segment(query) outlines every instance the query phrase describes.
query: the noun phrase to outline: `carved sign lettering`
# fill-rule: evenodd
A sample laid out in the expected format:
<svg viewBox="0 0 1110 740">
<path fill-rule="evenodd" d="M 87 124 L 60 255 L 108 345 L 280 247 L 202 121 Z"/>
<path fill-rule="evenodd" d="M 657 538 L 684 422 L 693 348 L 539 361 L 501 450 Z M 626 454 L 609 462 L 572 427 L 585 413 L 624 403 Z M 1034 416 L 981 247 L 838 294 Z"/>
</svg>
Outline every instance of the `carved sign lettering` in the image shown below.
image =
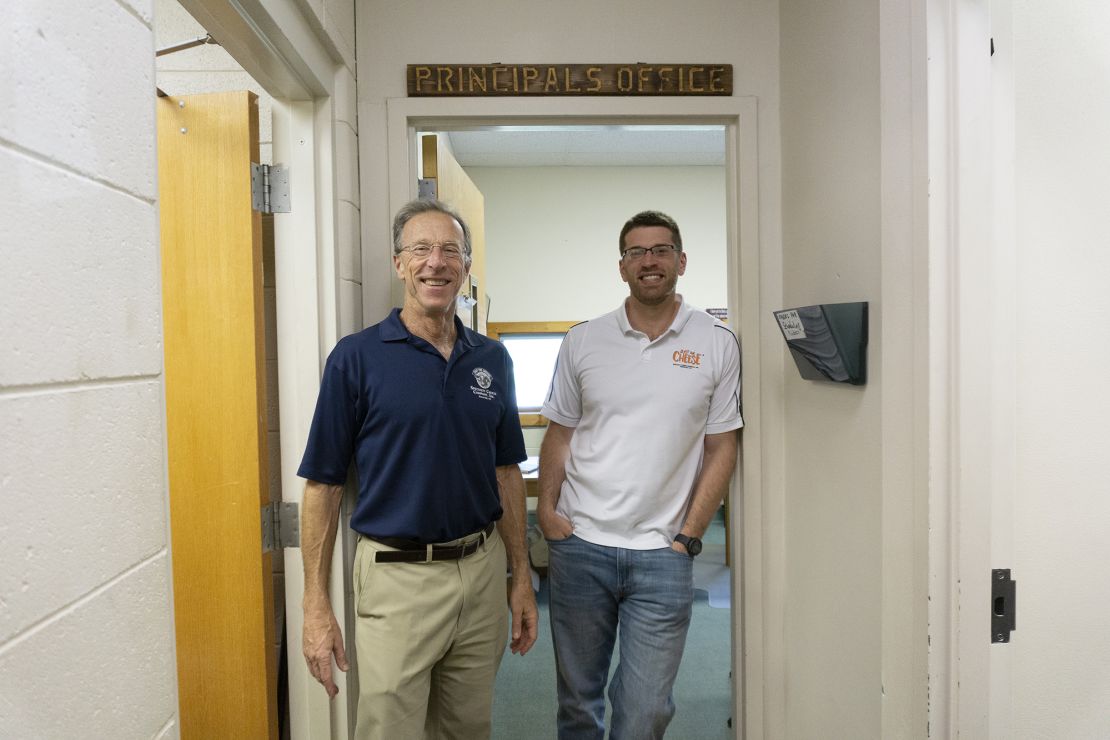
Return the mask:
<svg viewBox="0 0 1110 740">
<path fill-rule="evenodd" d="M 409 97 L 487 96 L 727 96 L 732 94 L 732 64 L 640 64 L 476 65 L 457 65 L 407 65 L 407 88 Z"/>
</svg>

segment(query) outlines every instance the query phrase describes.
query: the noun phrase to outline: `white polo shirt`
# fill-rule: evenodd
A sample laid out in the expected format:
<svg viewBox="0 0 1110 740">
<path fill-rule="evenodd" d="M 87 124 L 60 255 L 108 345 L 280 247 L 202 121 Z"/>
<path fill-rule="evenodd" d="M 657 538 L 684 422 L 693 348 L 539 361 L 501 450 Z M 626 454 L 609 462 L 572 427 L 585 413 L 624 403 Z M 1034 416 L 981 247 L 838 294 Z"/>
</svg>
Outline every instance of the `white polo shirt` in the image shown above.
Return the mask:
<svg viewBox="0 0 1110 740">
<path fill-rule="evenodd" d="M 543 415 L 561 425 L 576 428 L 571 440 L 564 481 L 556 510 L 572 522 L 576 536 L 596 544 L 634 549 L 667 548 L 681 528 L 702 462 L 704 436 L 740 429 L 740 349 L 735 335 L 719 320 L 686 304 L 684 299 L 670 328 L 654 341 L 629 325 L 624 305 L 615 311 L 571 328 L 563 342 Z"/>
</svg>

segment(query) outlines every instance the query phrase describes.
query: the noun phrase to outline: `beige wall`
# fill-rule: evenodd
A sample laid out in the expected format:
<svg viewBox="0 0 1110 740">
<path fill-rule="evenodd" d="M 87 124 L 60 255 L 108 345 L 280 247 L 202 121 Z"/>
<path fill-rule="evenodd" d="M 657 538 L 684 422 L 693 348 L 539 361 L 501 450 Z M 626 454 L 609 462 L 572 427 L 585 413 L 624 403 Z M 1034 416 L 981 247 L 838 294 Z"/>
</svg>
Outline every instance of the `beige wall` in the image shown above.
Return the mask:
<svg viewBox="0 0 1110 740">
<path fill-rule="evenodd" d="M 487 291 L 491 298 L 490 321 L 583 321 L 615 309 L 629 293 L 619 276 L 617 264 L 617 238 L 624 221 L 635 213 L 649 208 L 665 211 L 677 220 L 688 256 L 687 272 L 679 281 L 679 291 L 697 308 L 725 308 L 727 303 L 724 167 L 706 166 L 666 167 L 467 167 L 468 173 L 484 195 L 486 208 Z"/>
<path fill-rule="evenodd" d="M 695 6 L 660 3 L 649 6 L 629 0 L 601 4 L 579 0 L 553 5 L 535 0 L 520 2 L 499 0 L 465 8 L 455 4 L 435 3 L 430 6 L 372 0 L 359 5 L 357 34 L 360 51 L 359 105 L 364 264 L 365 318 L 370 322 L 379 320 L 390 308 L 388 238 L 389 214 L 388 177 L 389 154 L 386 136 L 386 99 L 405 96 L 405 65 L 411 63 L 488 60 L 549 62 L 562 60 L 607 62 L 662 61 L 681 58 L 734 64 L 735 94 L 759 97 L 759 136 L 761 185 L 767 192 L 760 200 L 762 237 L 770 244 L 778 243 L 777 3 L 772 0 L 702 2 Z M 666 115 L 666 99 L 660 99 L 659 114 Z"/>
<path fill-rule="evenodd" d="M 924 85 L 920 73 L 923 23 L 910 3 L 863 0 L 833 4 L 812 0 L 781 1 L 783 217 L 783 295 L 786 306 L 868 300 L 871 309 L 867 385 L 861 388 L 803 381 L 791 364 L 783 376 L 785 485 L 782 531 L 784 550 L 785 737 L 796 738 L 845 737 L 875 738 L 923 737 L 926 731 L 928 634 L 926 606 L 928 477 L 921 462 L 927 422 L 924 406 L 926 376 L 924 222 L 919 217 L 927 207 L 923 140 Z"/>
<path fill-rule="evenodd" d="M 820 738 L 834 728 L 837 737 L 876 738 L 880 736 L 881 580 L 881 466 L 880 409 L 882 344 L 873 340 L 882 318 L 881 287 L 878 7 L 874 2 L 825 3 L 820 0 L 784 0 L 781 5 L 784 299 L 788 306 L 868 300 L 872 311 L 872 340 L 868 355 L 868 385 L 862 388 L 805 381 L 789 366 L 784 381 L 785 411 L 786 497 L 785 521 L 787 589 L 785 639 L 788 666 L 787 738 Z"/>
</svg>

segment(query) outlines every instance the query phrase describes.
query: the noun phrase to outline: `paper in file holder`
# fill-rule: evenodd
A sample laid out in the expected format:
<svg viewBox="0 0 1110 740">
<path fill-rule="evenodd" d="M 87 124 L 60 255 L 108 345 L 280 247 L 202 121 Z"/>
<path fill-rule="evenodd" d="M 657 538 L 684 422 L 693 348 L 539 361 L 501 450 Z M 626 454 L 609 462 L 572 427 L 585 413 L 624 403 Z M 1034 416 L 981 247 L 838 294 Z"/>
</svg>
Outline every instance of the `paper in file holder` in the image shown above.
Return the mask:
<svg viewBox="0 0 1110 740">
<path fill-rule="evenodd" d="M 852 302 L 851 303 L 823 304 L 775 311 L 774 314 L 801 375 L 804 379 L 829 381 L 861 385 L 866 383 L 866 349 L 868 341 L 868 302 Z"/>
</svg>

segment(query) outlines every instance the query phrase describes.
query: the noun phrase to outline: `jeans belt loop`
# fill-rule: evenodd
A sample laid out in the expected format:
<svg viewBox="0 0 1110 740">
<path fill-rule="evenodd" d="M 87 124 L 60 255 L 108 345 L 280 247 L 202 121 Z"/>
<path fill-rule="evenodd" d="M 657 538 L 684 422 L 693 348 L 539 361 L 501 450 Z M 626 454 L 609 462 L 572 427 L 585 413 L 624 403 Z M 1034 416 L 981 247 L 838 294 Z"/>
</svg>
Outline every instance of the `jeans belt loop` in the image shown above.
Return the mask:
<svg viewBox="0 0 1110 740">
<path fill-rule="evenodd" d="M 433 550 L 434 546 L 431 544 L 426 544 L 426 558 L 425 562 L 432 562 L 433 558 Z"/>
</svg>

